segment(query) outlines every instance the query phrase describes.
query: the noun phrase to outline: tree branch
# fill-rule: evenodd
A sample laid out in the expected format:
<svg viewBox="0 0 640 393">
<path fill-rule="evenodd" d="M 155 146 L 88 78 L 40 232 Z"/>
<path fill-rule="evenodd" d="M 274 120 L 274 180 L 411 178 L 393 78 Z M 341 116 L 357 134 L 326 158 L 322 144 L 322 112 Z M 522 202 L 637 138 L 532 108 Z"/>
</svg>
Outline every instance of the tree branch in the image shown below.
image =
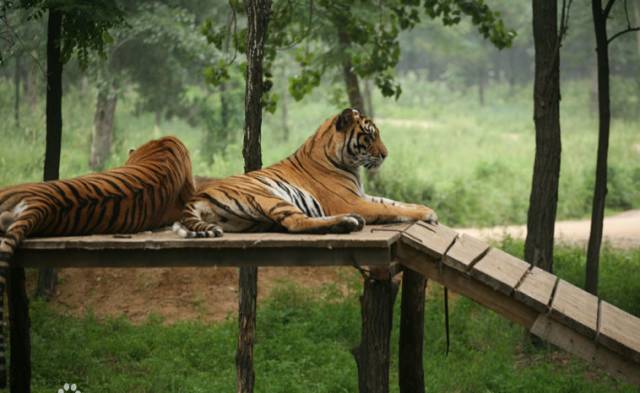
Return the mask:
<svg viewBox="0 0 640 393">
<path fill-rule="evenodd" d="M 610 13 L 611 9 L 617 0 L 609 0 L 603 11 L 604 18 L 606 19 Z"/>
<path fill-rule="evenodd" d="M 610 44 L 612 41 L 620 36 L 630 32 L 639 31 L 640 31 L 640 27 L 629 27 L 625 29 L 621 31 L 620 31 L 613 35 L 607 40 L 607 44 Z"/>
</svg>

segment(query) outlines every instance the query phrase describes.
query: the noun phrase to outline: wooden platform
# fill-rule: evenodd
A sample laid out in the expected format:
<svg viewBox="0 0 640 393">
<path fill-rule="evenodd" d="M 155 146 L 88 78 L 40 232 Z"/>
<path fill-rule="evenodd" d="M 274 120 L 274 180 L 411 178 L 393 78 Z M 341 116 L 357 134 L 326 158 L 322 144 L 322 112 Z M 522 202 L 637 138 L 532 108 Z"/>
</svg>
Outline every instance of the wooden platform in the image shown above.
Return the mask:
<svg viewBox="0 0 640 393">
<path fill-rule="evenodd" d="M 26 240 L 15 256 L 14 264 L 25 267 L 115 267 L 168 266 L 237 266 L 246 265 L 265 266 L 388 265 L 395 261 L 493 310 L 528 329 L 534 334 L 588 361 L 593 362 L 613 375 L 640 385 L 640 319 L 554 276 L 479 240 L 465 235 L 460 236 L 448 227 L 418 223 L 412 224 L 367 227 L 361 232 L 344 235 L 230 234 L 218 239 L 182 239 L 169 232 L 147 233 L 130 236 L 96 236 L 30 239 Z"/>
<path fill-rule="evenodd" d="M 244 265 L 267 266 L 301 266 L 388 265 L 392 260 L 392 248 L 408 224 L 386 226 L 368 226 L 362 231 L 349 234 L 300 235 L 282 233 L 225 234 L 222 238 L 190 239 L 180 238 L 170 231 L 141 233 L 134 235 L 104 235 L 71 237 L 37 238 L 25 240 L 11 262 L 24 267 L 138 267 L 197 266 L 240 266 Z"/>
</svg>

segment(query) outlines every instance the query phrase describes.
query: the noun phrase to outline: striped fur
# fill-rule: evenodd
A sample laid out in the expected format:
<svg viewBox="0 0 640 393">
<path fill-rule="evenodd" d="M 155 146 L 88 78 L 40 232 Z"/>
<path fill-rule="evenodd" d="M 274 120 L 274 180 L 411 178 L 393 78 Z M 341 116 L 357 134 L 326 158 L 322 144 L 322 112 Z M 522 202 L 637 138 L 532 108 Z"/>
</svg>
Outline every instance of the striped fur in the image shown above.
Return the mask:
<svg viewBox="0 0 640 393">
<path fill-rule="evenodd" d="M 294 154 L 282 161 L 264 169 L 223 179 L 211 179 L 198 185 L 195 197 L 189 202 L 179 223 L 174 226 L 175 232 L 184 237 L 221 236 L 224 231 L 232 232 L 283 231 L 298 233 L 342 233 L 360 230 L 365 223 L 374 224 L 423 220 L 434 222 L 438 220 L 432 209 L 424 206 L 393 201 L 389 199 L 369 196 L 364 193 L 358 171 L 360 166 L 370 169 L 379 168 L 388 153 L 381 140 L 379 130 L 372 121 L 353 109 L 345 109 L 342 113 L 324 122 L 320 127 Z"/>
<path fill-rule="evenodd" d="M 0 232 L 4 236 L 0 244 L 0 297 L 3 296 L 10 259 L 24 238 L 33 235 L 75 235 L 117 233 L 132 233 L 170 225 L 181 216 L 181 212 L 186 202 L 190 200 L 195 191 L 189 154 L 185 146 L 176 137 L 165 137 L 145 144 L 131 152 L 126 164 L 122 167 L 69 180 L 53 181 L 12 186 L 0 190 Z M 6 382 L 6 362 L 4 356 L 0 356 L 0 385 Z M 4 335 L 0 333 L 0 350 L 4 354 L 5 342 Z M 0 321 L 4 320 L 3 302 L 0 298 Z"/>
</svg>

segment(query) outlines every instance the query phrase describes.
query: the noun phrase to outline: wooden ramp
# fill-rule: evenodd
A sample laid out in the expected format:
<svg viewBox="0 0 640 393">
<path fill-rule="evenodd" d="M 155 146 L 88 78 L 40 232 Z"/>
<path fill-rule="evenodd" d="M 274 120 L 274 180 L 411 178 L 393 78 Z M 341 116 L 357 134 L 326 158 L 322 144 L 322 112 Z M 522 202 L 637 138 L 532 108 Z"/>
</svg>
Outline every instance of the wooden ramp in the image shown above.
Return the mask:
<svg viewBox="0 0 640 393">
<path fill-rule="evenodd" d="M 614 376 L 622 378 L 640 386 L 640 319 L 547 272 L 542 270 L 472 237 L 458 234 L 445 226 L 416 223 L 405 230 L 396 248 L 397 255 L 400 263 L 522 325 L 535 335 L 586 360 L 594 363 Z"/>
</svg>

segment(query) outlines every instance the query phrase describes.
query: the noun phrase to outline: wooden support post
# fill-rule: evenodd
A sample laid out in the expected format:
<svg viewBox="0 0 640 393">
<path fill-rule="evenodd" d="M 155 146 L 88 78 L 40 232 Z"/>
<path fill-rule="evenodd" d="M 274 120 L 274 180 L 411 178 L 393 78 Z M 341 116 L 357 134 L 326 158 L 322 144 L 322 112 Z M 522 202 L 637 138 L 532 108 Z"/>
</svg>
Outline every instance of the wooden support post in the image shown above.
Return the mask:
<svg viewBox="0 0 640 393">
<path fill-rule="evenodd" d="M 388 269 L 377 269 L 364 278 L 364 288 L 361 300 L 362 329 L 360 345 L 352 350 L 357 365 L 359 389 L 359 393 L 389 393 L 390 341 L 392 324 L 393 308 L 398 288 L 398 284 L 393 282 L 392 277 Z"/>
<path fill-rule="evenodd" d="M 399 362 L 399 385 L 401 393 L 425 393 L 423 362 L 424 313 L 425 309 L 425 293 L 427 280 L 423 275 L 405 267 L 402 280 L 401 320 L 400 325 Z"/>
<path fill-rule="evenodd" d="M 254 266 L 248 266 L 239 268 L 240 273 L 239 286 L 240 293 L 239 316 L 239 333 L 236 357 L 237 385 L 237 392 L 242 393 L 249 393 L 253 391 L 255 380 L 255 375 L 253 367 L 253 351 L 255 339 L 256 321 L 256 311 L 257 289 L 258 268 Z"/>
<path fill-rule="evenodd" d="M 10 389 L 11 393 L 29 393 L 31 390 L 30 384 L 31 374 L 31 363 L 30 324 L 28 302 L 25 285 L 25 272 L 24 268 L 16 268 L 9 268 L 8 287 L 9 313 L 10 315 L 10 343 L 11 347 L 10 370 Z"/>
</svg>

